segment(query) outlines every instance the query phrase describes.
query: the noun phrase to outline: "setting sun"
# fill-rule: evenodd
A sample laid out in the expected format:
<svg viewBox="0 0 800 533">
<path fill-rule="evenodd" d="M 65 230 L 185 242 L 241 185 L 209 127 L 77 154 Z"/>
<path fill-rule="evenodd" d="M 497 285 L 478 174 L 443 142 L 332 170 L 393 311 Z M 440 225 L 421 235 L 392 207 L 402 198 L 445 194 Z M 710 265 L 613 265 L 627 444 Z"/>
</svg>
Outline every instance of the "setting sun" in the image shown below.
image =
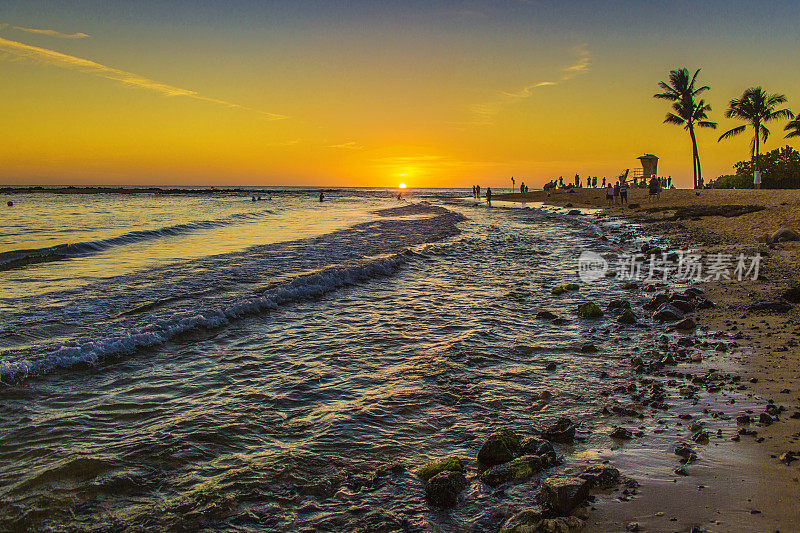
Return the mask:
<svg viewBox="0 0 800 533">
<path fill-rule="evenodd" d="M 405 183 L 401 183 L 397 186 L 399 187 L 397 188 L 404 189 L 407 187 Z"/>
</svg>

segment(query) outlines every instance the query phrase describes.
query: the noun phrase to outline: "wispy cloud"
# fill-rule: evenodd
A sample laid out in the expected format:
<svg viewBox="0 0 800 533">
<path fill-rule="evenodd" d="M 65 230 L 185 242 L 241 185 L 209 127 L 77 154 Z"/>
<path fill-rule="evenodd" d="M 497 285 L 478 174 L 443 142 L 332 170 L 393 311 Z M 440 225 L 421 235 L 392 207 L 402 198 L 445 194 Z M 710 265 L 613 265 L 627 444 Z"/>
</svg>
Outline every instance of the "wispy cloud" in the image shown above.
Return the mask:
<svg viewBox="0 0 800 533">
<path fill-rule="evenodd" d="M 154 80 L 129 72 L 111 67 L 89 60 L 65 54 L 52 50 L 5 39 L 0 36 L 0 59 L 23 61 L 31 61 L 43 64 L 72 70 L 121 83 L 127 86 L 139 88 L 160 93 L 166 96 L 176 97 L 180 96 L 221 105 L 229 108 L 245 110 L 255 112 L 270 120 L 278 120 L 288 118 L 283 115 L 265 112 L 227 101 L 203 96 L 192 90 L 177 87 Z"/>
<path fill-rule="evenodd" d="M 82 33 L 65 34 L 54 30 L 46 29 L 24 28 L 26 27 L 13 26 L 13 29 L 25 32 L 36 34 L 44 35 L 57 38 L 66 39 L 81 39 L 90 37 L 88 34 Z"/>
<path fill-rule="evenodd" d="M 351 141 L 347 142 L 338 144 L 328 145 L 328 148 L 344 149 L 349 150 L 362 150 L 365 148 L 355 141 Z"/>
<path fill-rule="evenodd" d="M 553 80 L 537 81 L 515 91 L 501 91 L 497 100 L 471 106 L 470 110 L 476 118 L 469 124 L 478 125 L 490 124 L 495 116 L 507 105 L 514 101 L 527 98 L 533 95 L 536 90 L 543 87 L 555 86 L 573 78 L 579 74 L 590 71 L 591 55 L 586 45 L 578 45 L 573 50 L 578 57 L 575 63 L 561 69 L 561 74 Z"/>
</svg>

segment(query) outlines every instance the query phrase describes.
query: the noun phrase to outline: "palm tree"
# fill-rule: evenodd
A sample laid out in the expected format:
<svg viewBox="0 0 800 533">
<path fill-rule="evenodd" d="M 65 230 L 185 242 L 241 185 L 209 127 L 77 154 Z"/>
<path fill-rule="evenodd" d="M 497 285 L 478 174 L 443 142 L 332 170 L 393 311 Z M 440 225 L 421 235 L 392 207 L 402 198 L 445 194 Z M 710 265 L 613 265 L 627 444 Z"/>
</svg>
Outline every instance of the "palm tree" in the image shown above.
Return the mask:
<svg viewBox="0 0 800 533">
<path fill-rule="evenodd" d="M 800 136 L 800 115 L 796 115 L 795 119 L 791 121 L 785 126 L 784 130 L 790 132 L 785 135 L 785 138 L 797 137 Z"/>
<path fill-rule="evenodd" d="M 696 125 L 703 127 L 716 128 L 717 124 L 708 120 L 707 112 L 712 108 L 702 100 L 695 102 L 695 97 L 705 91 L 709 90 L 710 86 L 694 87 L 701 68 L 697 69 L 691 78 L 688 69 L 684 68 L 670 71 L 669 76 L 669 83 L 663 81 L 659 82 L 659 86 L 664 92 L 653 95 L 657 98 L 672 101 L 674 113 L 667 113 L 664 123 L 683 125 L 689 132 L 692 143 L 694 188 L 700 187 L 702 183 L 698 148 L 694 129 Z"/>
<path fill-rule="evenodd" d="M 740 98 L 731 100 L 725 114 L 726 118 L 735 118 L 749 122 L 755 132 L 751 145 L 751 156 L 755 164 L 754 169 L 758 170 L 758 160 L 760 153 L 760 141 L 766 142 L 770 134 L 764 123 L 782 118 L 794 118 L 794 114 L 789 109 L 775 109 L 778 105 L 787 102 L 784 94 L 767 94 L 760 86 L 748 88 Z M 746 130 L 747 125 L 741 125 L 726 132 L 719 137 L 718 141 L 736 136 L 742 133 Z"/>
</svg>

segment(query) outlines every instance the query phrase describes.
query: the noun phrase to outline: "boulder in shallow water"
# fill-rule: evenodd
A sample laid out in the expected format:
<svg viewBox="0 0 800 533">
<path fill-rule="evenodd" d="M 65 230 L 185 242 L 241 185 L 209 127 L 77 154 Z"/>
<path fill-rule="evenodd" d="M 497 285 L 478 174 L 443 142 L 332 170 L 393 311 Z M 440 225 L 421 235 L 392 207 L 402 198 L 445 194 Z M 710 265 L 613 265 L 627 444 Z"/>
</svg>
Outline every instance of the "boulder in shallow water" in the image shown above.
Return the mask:
<svg viewBox="0 0 800 533">
<path fill-rule="evenodd" d="M 616 309 L 631 309 L 631 305 L 628 300 L 620 299 L 611 299 L 608 304 L 607 309 L 611 310 Z"/>
<path fill-rule="evenodd" d="M 438 474 L 445 471 L 464 472 L 465 470 L 462 460 L 456 456 L 450 456 L 427 463 L 416 472 L 417 476 L 426 481 Z"/>
<path fill-rule="evenodd" d="M 567 284 L 563 287 L 568 291 L 576 291 L 580 289 L 580 285 L 579 285 L 575 283 L 569 283 L 571 284 Z"/>
<path fill-rule="evenodd" d="M 489 466 L 505 463 L 510 461 L 519 453 L 520 447 L 520 440 L 519 436 L 509 429 L 502 429 L 491 434 L 481 447 L 478 453 L 477 458 L 480 463 L 484 465 Z"/>
<path fill-rule="evenodd" d="M 569 418 L 562 417 L 542 432 L 542 436 L 549 441 L 561 443 L 572 443 L 576 432 L 576 427 Z"/>
<path fill-rule="evenodd" d="M 660 306 L 669 301 L 669 296 L 665 293 L 660 293 L 655 296 L 643 306 L 645 309 L 652 310 L 658 309 Z"/>
<path fill-rule="evenodd" d="M 549 507 L 558 513 L 564 515 L 570 514 L 573 509 L 584 502 L 588 496 L 590 486 L 589 481 L 577 476 L 558 476 L 545 479 L 542 483 L 539 494 L 542 501 Z"/>
<path fill-rule="evenodd" d="M 462 472 L 443 471 L 428 480 L 425 485 L 425 491 L 429 501 L 436 506 L 446 508 L 453 507 L 457 502 L 458 496 L 468 483 Z"/>
<path fill-rule="evenodd" d="M 629 309 L 625 309 L 619 316 L 617 319 L 618 322 L 624 324 L 635 324 L 637 321 L 636 315 Z"/>
<path fill-rule="evenodd" d="M 552 453 L 555 454 L 555 450 L 550 442 L 546 440 L 533 437 L 526 437 L 521 442 L 520 452 L 527 455 L 535 455 L 540 456 Z"/>
<path fill-rule="evenodd" d="M 586 318 L 590 319 L 599 318 L 603 316 L 602 310 L 593 302 L 587 302 L 578 306 L 577 315 L 581 318 Z"/>
<path fill-rule="evenodd" d="M 495 487 L 503 483 L 510 482 L 520 482 L 528 479 L 543 468 L 543 461 L 538 455 L 525 455 L 506 463 L 494 466 L 483 472 L 480 477 L 481 481 L 490 486 Z"/>
<path fill-rule="evenodd" d="M 536 531 L 540 531 L 539 526 L 543 519 L 542 508 L 530 508 L 519 512 L 508 518 L 501 528 L 499 533 L 531 533 Z"/>
<path fill-rule="evenodd" d="M 675 322 L 683 319 L 684 315 L 682 311 L 670 304 L 666 303 L 661 305 L 653 315 L 653 319 L 663 322 Z"/>
</svg>

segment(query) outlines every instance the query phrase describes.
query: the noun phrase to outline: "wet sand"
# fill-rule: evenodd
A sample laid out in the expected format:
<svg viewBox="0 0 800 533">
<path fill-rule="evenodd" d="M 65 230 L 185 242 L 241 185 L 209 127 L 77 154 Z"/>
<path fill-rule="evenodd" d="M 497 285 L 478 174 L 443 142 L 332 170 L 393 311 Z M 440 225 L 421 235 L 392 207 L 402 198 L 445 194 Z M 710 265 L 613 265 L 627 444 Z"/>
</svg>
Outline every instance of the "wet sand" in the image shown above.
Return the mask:
<svg viewBox="0 0 800 533">
<path fill-rule="evenodd" d="M 692 314 L 699 325 L 697 339 L 717 331 L 717 338 L 734 339 L 731 350 L 705 357 L 701 366 L 680 364 L 676 371 L 701 374 L 711 368 L 723 369 L 730 365 L 740 381 L 726 390 L 741 390 L 738 398 L 730 397 L 728 405 L 722 405 L 726 389 L 714 400 L 697 395 L 664 415 L 664 433 L 633 441 L 610 451 L 600 448 L 598 454 L 641 483 L 637 494 L 627 498 L 616 493 L 599 496 L 585 525 L 592 531 L 620 531 L 636 522 L 643 531 L 690 531 L 696 526 L 701 531 L 797 531 L 800 518 L 800 460 L 786 464 L 778 459 L 787 451 L 800 452 L 800 348 L 800 309 L 796 304 L 787 312 L 747 310 L 748 306 L 760 300 L 776 300 L 800 278 L 798 266 L 799 241 L 767 245 L 764 237 L 781 228 L 800 229 L 800 191 L 740 190 L 671 190 L 663 191 L 659 199 L 650 200 L 646 190 L 631 190 L 629 202 L 635 207 L 608 206 L 603 189 L 577 189 L 575 193 L 555 191 L 495 196 L 495 200 L 542 203 L 569 208 L 602 208 L 605 215 L 622 217 L 636 224 L 643 233 L 667 238 L 672 249 L 752 255 L 757 252 L 764 256 L 759 280 L 710 282 L 699 285 L 717 307 Z M 686 466 L 687 475 L 678 475 L 670 470 L 678 464 L 677 457 L 671 454 L 677 441 L 689 442 L 697 451 L 699 460 Z M 692 433 L 687 426 L 694 421 L 700 422 L 712 437 L 708 445 L 697 445 L 688 440 Z M 756 422 L 746 428 L 757 434 L 738 436 L 737 415 L 749 409 Z M 768 403 L 785 408 L 774 423 L 768 425 L 757 422 Z M 755 206 L 760 210 L 737 214 L 754 208 L 725 207 L 716 214 L 695 206 Z M 691 421 L 675 422 L 676 413 L 692 416 Z"/>
</svg>

